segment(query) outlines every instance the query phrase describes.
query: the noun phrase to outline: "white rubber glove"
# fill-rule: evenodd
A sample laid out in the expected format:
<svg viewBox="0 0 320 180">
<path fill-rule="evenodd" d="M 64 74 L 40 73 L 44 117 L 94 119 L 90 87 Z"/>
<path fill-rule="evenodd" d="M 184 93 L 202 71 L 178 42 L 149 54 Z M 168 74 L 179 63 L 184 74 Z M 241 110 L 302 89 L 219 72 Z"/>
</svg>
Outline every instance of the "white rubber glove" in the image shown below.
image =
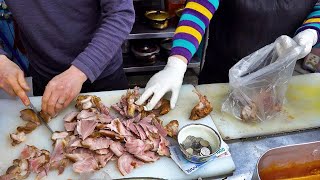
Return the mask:
<svg viewBox="0 0 320 180">
<path fill-rule="evenodd" d="M 308 55 L 311 51 L 312 47 L 317 43 L 318 37 L 317 31 L 313 29 L 307 29 L 297 34 L 293 39 L 297 44 L 303 47 L 304 47 L 304 49 L 301 54 L 299 58 L 303 58 Z M 286 50 L 295 45 L 292 41 L 288 36 L 281 36 L 279 41 L 277 41 L 276 45 L 276 49 L 278 53 L 279 57 L 280 56 L 283 54 L 285 54 Z"/>
<path fill-rule="evenodd" d="M 172 56 L 168 58 L 168 60 L 167 64 L 164 69 L 155 74 L 149 81 L 146 86 L 144 93 L 141 96 L 136 102 L 137 105 L 142 105 L 152 94 L 153 96 L 149 103 L 143 108 L 147 111 L 148 111 L 152 110 L 160 99 L 169 91 L 173 92 L 172 93 L 170 103 L 171 110 L 172 109 L 174 108 L 178 98 L 180 89 L 183 81 L 183 78 L 187 68 L 187 64 L 177 57 Z"/>
</svg>

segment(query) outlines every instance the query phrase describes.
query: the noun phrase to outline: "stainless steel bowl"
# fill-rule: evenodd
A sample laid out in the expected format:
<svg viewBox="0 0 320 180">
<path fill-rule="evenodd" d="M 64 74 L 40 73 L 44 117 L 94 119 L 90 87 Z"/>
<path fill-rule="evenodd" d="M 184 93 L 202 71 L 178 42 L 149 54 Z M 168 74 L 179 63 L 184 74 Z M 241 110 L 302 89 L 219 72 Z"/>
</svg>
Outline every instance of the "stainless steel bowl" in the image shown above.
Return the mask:
<svg viewBox="0 0 320 180">
<path fill-rule="evenodd" d="M 195 124 L 190 124 L 183 127 L 179 130 L 177 137 L 180 149 L 183 153 L 184 157 L 189 161 L 195 163 L 201 163 L 206 162 L 212 158 L 221 147 L 221 138 L 217 132 L 212 128 L 206 125 L 197 123 L 193 123 Z M 186 138 L 186 137 L 190 135 L 196 137 L 200 137 L 208 141 L 210 146 L 212 150 L 211 154 L 207 156 L 199 156 L 190 154 L 183 148 L 181 144 Z"/>
<path fill-rule="evenodd" d="M 291 163 L 305 163 L 315 161 L 319 161 L 320 159 L 320 141 L 316 141 L 316 142 L 297 144 L 270 149 L 261 156 L 258 161 L 254 172 L 253 173 L 252 180 L 259 180 L 263 179 L 261 176 L 261 170 L 262 170 L 271 166 L 275 165 L 284 166 L 282 165 L 287 165 Z"/>
</svg>

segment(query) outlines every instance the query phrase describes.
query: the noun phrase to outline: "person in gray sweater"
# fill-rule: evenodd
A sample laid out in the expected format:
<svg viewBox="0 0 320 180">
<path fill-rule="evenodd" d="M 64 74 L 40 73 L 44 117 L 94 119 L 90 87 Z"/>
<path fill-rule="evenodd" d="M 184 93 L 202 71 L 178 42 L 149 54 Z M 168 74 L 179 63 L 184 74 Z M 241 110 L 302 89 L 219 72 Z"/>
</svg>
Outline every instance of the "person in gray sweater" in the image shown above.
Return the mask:
<svg viewBox="0 0 320 180">
<path fill-rule="evenodd" d="M 27 53 L 26 54 L 30 62 L 29 69 L 31 75 L 33 79 L 33 91 L 34 95 L 39 96 L 43 95 L 41 108 L 46 113 L 51 116 L 55 115 L 64 108 L 81 92 L 88 92 L 108 90 L 123 89 L 127 88 L 128 84 L 122 66 L 122 56 L 121 45 L 131 31 L 135 17 L 132 0 L 85 0 L 69 1 L 57 0 L 53 1 L 41 0 L 7 0 L 6 2 L 20 30 L 20 38 Z M 13 96 L 17 95 L 27 107 L 30 101 L 26 95 L 26 91 L 30 89 L 25 80 L 23 72 L 18 66 L 11 61 L 6 53 L 0 49 L 0 88 Z"/>
</svg>

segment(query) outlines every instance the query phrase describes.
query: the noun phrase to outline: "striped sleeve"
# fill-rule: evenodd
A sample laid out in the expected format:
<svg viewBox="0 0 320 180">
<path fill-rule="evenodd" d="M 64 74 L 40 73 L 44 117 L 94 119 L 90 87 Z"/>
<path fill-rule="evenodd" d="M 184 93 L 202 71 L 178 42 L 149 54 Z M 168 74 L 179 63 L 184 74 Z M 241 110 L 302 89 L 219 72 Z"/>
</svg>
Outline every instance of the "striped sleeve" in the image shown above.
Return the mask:
<svg viewBox="0 0 320 180">
<path fill-rule="evenodd" d="M 314 7 L 312 12 L 307 17 L 307 18 L 304 22 L 302 26 L 296 31 L 296 34 L 304 30 L 309 29 L 313 29 L 317 31 L 318 35 L 318 42 L 319 44 L 320 32 L 320 0 L 319 0 Z"/>
<path fill-rule="evenodd" d="M 180 55 L 185 57 L 189 61 L 197 50 L 205 32 L 206 27 L 208 26 L 211 19 L 213 15 L 217 9 L 219 5 L 219 0 L 189 0 L 183 12 L 173 38 L 173 44 L 171 52 L 171 55 Z"/>
</svg>

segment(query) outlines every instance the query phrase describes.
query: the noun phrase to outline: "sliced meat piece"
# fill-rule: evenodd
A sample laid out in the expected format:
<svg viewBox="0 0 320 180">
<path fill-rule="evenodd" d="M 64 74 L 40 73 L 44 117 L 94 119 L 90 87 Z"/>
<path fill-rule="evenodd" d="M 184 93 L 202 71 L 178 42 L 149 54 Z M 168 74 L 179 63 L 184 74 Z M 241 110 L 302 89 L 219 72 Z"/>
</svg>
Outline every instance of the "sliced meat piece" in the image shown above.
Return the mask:
<svg viewBox="0 0 320 180">
<path fill-rule="evenodd" d="M 93 107 L 95 107 L 91 100 L 92 100 L 92 96 L 90 95 L 88 95 L 85 99 L 81 100 L 81 105 L 83 110 L 89 109 Z"/>
<path fill-rule="evenodd" d="M 83 110 L 77 115 L 76 119 L 77 117 L 78 120 L 85 119 L 92 117 L 96 117 L 98 115 L 94 112 L 92 112 L 88 110 Z"/>
<path fill-rule="evenodd" d="M 107 124 L 98 123 L 96 127 L 98 129 L 107 129 Z"/>
<path fill-rule="evenodd" d="M 166 129 L 162 126 L 162 121 L 157 119 L 158 118 L 154 118 L 152 121 L 152 122 L 156 128 L 157 128 L 160 135 L 166 137 L 168 133 L 167 133 Z M 161 121 L 161 124 L 158 122 Z"/>
<path fill-rule="evenodd" d="M 57 162 L 63 159 L 64 157 L 64 148 L 66 144 L 65 140 L 63 139 L 57 139 L 54 145 L 54 148 L 52 154 L 51 152 L 50 163 Z"/>
<path fill-rule="evenodd" d="M 111 105 L 111 108 L 118 112 L 120 115 L 125 116 L 125 113 L 122 109 L 120 103 L 116 103 L 118 104 Z"/>
<path fill-rule="evenodd" d="M 105 155 L 111 152 L 108 148 L 103 148 L 105 149 L 101 149 L 95 150 L 95 153 L 101 155 Z"/>
<path fill-rule="evenodd" d="M 139 154 L 143 152 L 145 148 L 145 144 L 142 140 L 133 138 L 127 138 L 127 140 L 125 144 L 125 147 L 127 151 L 128 152 L 134 155 Z"/>
<path fill-rule="evenodd" d="M 113 142 L 110 146 L 110 150 L 117 156 L 119 157 L 125 152 L 125 148 L 123 146 L 120 142 Z"/>
<path fill-rule="evenodd" d="M 132 155 L 128 154 L 123 154 L 118 160 L 118 161 L 117 165 L 119 170 L 123 176 L 124 176 L 130 173 L 133 169 L 138 167 L 144 164 L 143 162 L 133 157 Z"/>
<path fill-rule="evenodd" d="M 64 125 L 65 130 L 68 131 L 74 131 L 76 127 L 77 123 L 78 122 L 65 122 Z"/>
<path fill-rule="evenodd" d="M 164 128 L 165 128 L 167 132 L 170 137 L 176 137 L 178 133 L 179 127 L 179 122 L 177 120 L 173 120 L 169 122 Z"/>
<path fill-rule="evenodd" d="M 91 150 L 95 150 L 109 148 L 110 144 L 114 143 L 113 142 L 111 139 L 103 137 L 99 137 L 101 138 L 88 138 L 82 141 L 81 144 L 85 147 L 90 149 Z"/>
<path fill-rule="evenodd" d="M 37 155 L 38 154 L 39 154 L 38 150 L 39 151 L 35 146 L 31 146 L 27 145 L 27 147 L 26 145 L 20 154 L 20 158 L 23 159 L 28 159 L 33 157 Z"/>
<path fill-rule="evenodd" d="M 135 154 L 134 157 L 136 157 L 136 158 L 145 162 L 154 162 L 158 160 L 159 158 L 159 156 L 154 153 L 156 152 L 147 151 L 146 152 L 142 152 L 139 154 Z"/>
<path fill-rule="evenodd" d="M 28 134 L 30 133 L 37 128 L 38 125 L 32 122 L 28 122 L 24 125 L 26 126 L 21 126 L 17 127 L 17 131 L 20 132 L 25 132 L 23 133 Z"/>
<path fill-rule="evenodd" d="M 159 147 L 157 151 L 157 153 L 161 156 L 168 156 L 169 158 L 170 154 L 168 146 L 170 145 L 170 144 L 168 140 L 161 136 L 160 135 L 160 140 Z"/>
<path fill-rule="evenodd" d="M 52 117 L 51 116 L 47 114 L 42 111 L 40 111 L 39 114 L 43 119 L 44 121 L 48 123 L 49 122 L 51 121 Z"/>
<path fill-rule="evenodd" d="M 51 139 L 54 141 L 58 139 L 62 139 L 66 138 L 69 134 L 68 132 L 63 132 L 57 131 L 53 133 Z"/>
<path fill-rule="evenodd" d="M 210 103 L 207 99 L 207 97 L 200 94 L 199 92 L 195 91 L 194 91 L 198 96 L 200 100 L 200 102 L 192 109 L 191 114 L 189 118 L 191 120 L 197 120 L 207 116 L 213 109 L 212 105 Z"/>
<path fill-rule="evenodd" d="M 129 126 L 130 127 L 127 127 L 129 130 L 137 136 L 140 137 L 140 135 L 136 127 L 132 122 Z"/>
<path fill-rule="evenodd" d="M 100 168 L 101 168 L 105 167 L 109 160 L 113 157 L 114 153 L 110 152 L 108 154 L 104 155 L 95 155 L 95 159 L 96 159 L 98 163 Z"/>
<path fill-rule="evenodd" d="M 68 166 L 69 162 L 69 159 L 65 158 L 63 159 L 62 160 L 51 163 L 50 164 L 50 169 L 54 169 L 58 170 L 58 175 L 62 174 L 67 166 Z"/>
<path fill-rule="evenodd" d="M 107 115 L 109 115 L 109 108 L 103 104 L 100 98 L 96 96 L 92 96 L 91 103 L 92 101 L 96 108 L 98 109 L 100 113 Z"/>
<path fill-rule="evenodd" d="M 74 111 L 72 112 L 71 112 L 64 116 L 66 117 L 63 118 L 64 122 L 70 122 L 75 121 L 77 116 L 79 113 L 79 112 Z"/>
<path fill-rule="evenodd" d="M 29 164 L 27 160 L 24 160 L 16 159 L 13 161 L 13 165 L 8 168 L 6 172 L 6 175 L 0 176 L 0 179 L 2 180 L 6 180 L 6 179 L 10 180 L 17 179 L 17 180 L 22 179 L 27 179 L 30 174 L 29 168 Z"/>
<path fill-rule="evenodd" d="M 155 115 L 153 114 L 149 114 L 149 115 L 145 117 L 140 120 L 140 123 L 146 123 L 151 124 L 153 118 L 155 118 Z"/>
<path fill-rule="evenodd" d="M 75 162 L 81 161 L 90 157 L 94 157 L 93 156 L 92 154 L 84 153 L 74 153 L 72 154 L 66 154 L 66 157 L 72 161 Z"/>
<path fill-rule="evenodd" d="M 104 137 L 99 131 L 94 131 L 89 137 L 91 138 L 95 138 Z"/>
<path fill-rule="evenodd" d="M 92 134 L 97 124 L 97 122 L 93 120 L 78 120 L 77 123 L 77 127 L 76 129 L 80 136 L 80 138 L 84 140 L 85 139 L 91 134 Z"/>
<path fill-rule="evenodd" d="M 81 143 L 81 139 L 76 139 L 72 144 L 71 142 L 70 147 L 83 147 Z"/>
<path fill-rule="evenodd" d="M 98 122 L 103 123 L 109 123 L 114 119 L 109 115 L 103 114 L 99 114 L 98 117 Z"/>
<path fill-rule="evenodd" d="M 124 136 L 118 134 L 112 131 L 106 130 L 99 130 L 99 131 L 102 135 L 110 138 L 114 140 L 118 140 L 122 142 L 124 141 Z"/>
<path fill-rule="evenodd" d="M 79 173 L 85 173 L 92 172 L 98 170 L 99 167 L 97 162 L 95 158 L 94 157 L 91 157 L 84 159 L 76 162 L 76 163 L 73 164 L 73 171 Z"/>
<path fill-rule="evenodd" d="M 112 120 L 110 124 L 107 125 L 108 128 L 113 131 L 123 136 L 132 136 L 132 134 L 127 130 L 126 130 L 124 126 L 118 118 L 113 120 Z"/>
<path fill-rule="evenodd" d="M 29 159 L 29 167 L 31 171 L 36 173 L 38 172 L 40 167 L 44 165 L 46 162 L 47 164 L 47 161 L 45 155 L 42 155 L 33 159 Z"/>
<path fill-rule="evenodd" d="M 142 140 L 146 140 L 147 138 L 146 134 L 142 127 L 141 126 L 137 124 L 133 124 L 138 132 L 139 134 L 140 139 Z"/>
<path fill-rule="evenodd" d="M 23 132 L 18 132 L 10 134 L 10 139 L 11 137 L 12 141 L 11 145 L 14 146 L 21 143 L 22 141 L 23 143 L 26 139 L 25 133 Z"/>
<path fill-rule="evenodd" d="M 41 123 L 38 117 L 35 112 L 31 109 L 23 109 L 25 110 L 21 110 L 20 113 L 20 117 L 25 121 L 32 122 L 38 125 L 42 124 Z"/>
</svg>

